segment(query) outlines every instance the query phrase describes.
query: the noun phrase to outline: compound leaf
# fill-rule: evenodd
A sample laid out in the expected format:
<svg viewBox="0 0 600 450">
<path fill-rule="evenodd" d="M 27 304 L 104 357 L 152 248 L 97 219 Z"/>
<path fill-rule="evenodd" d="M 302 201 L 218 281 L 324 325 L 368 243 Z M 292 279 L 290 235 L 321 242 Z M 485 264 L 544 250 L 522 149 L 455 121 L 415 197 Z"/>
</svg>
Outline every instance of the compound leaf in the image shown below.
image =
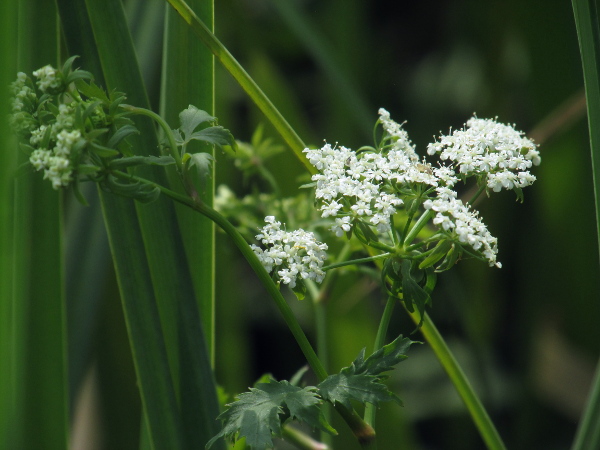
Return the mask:
<svg viewBox="0 0 600 450">
<path fill-rule="evenodd" d="M 371 403 L 377 406 L 381 402 L 394 400 L 401 405 L 400 399 L 387 388 L 387 386 L 380 382 L 380 378 L 374 375 L 362 374 L 348 374 L 343 371 L 335 375 L 331 375 L 318 385 L 320 395 L 325 399 L 333 403 L 342 403 L 348 410 L 352 408 L 350 400 L 355 400 L 361 403 Z"/>
<path fill-rule="evenodd" d="M 229 408 L 218 417 L 224 422 L 223 429 L 207 443 L 206 448 L 210 448 L 216 440 L 222 437 L 233 439 L 245 438 L 248 446 L 256 449 L 273 448 L 272 434 L 279 436 L 281 432 L 281 423 L 288 418 L 297 419 L 307 423 L 311 426 L 332 433 L 337 433 L 326 421 L 320 408 L 322 401 L 318 396 L 316 387 L 308 387 L 302 388 L 292 385 L 286 381 L 272 381 L 268 383 L 259 383 L 248 392 L 240 394 L 235 402 L 228 404 Z"/>
</svg>

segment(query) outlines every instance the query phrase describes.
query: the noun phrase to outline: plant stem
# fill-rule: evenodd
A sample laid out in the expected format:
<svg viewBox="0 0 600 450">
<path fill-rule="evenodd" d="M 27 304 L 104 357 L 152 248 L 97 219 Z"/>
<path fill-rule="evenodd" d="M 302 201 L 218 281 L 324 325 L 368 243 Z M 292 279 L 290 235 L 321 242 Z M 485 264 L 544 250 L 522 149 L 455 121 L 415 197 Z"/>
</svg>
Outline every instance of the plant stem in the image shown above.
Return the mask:
<svg viewBox="0 0 600 450">
<path fill-rule="evenodd" d="M 196 15 L 183 0 L 166 0 L 179 14 L 236 80 L 254 102 L 274 126 L 296 155 L 312 175 L 318 171 L 308 160 L 302 151 L 307 147 L 294 130 L 255 82 L 225 47 Z"/>
<path fill-rule="evenodd" d="M 282 437 L 287 441 L 293 444 L 297 448 L 301 450 L 326 450 L 330 448 L 329 446 L 324 443 L 318 442 L 313 439 L 309 436 L 303 432 L 287 424 L 282 427 Z"/>
<path fill-rule="evenodd" d="M 465 404 L 479 432 L 485 443 L 490 450 L 503 450 L 506 448 L 499 434 L 480 400 L 460 366 L 441 335 L 435 326 L 429 315 L 425 313 L 420 330 L 426 340 L 429 344 L 457 390 L 461 398 Z M 418 324 L 421 318 L 417 311 L 412 313 L 407 310 L 414 322 Z"/>
<path fill-rule="evenodd" d="M 373 353 L 375 352 L 384 346 L 387 331 L 397 299 L 391 296 L 389 296 L 380 322 L 374 345 Z M 364 421 L 374 427 L 375 425 L 375 420 L 376 410 L 375 405 L 369 403 L 365 405 Z"/>
<path fill-rule="evenodd" d="M 176 163 L 179 174 L 183 174 L 183 164 L 171 129 L 162 117 L 150 110 L 144 108 L 136 107 L 130 105 L 122 104 L 121 107 L 125 110 L 135 114 L 144 115 L 149 117 L 156 121 L 163 130 L 169 142 L 169 150 Z"/>
<path fill-rule="evenodd" d="M 322 267 L 322 271 L 327 271 L 333 269 L 350 265 L 353 265 L 367 262 L 376 261 L 376 260 L 386 258 L 392 255 L 391 251 L 386 253 L 380 254 L 375 256 L 362 258 L 348 261 L 337 262 L 327 266 Z"/>
<path fill-rule="evenodd" d="M 485 191 L 486 187 L 485 183 L 484 185 L 483 183 L 478 189 L 471 199 L 466 203 L 469 205 L 473 205 L 480 195 L 481 193 Z"/>
<path fill-rule="evenodd" d="M 421 216 L 406 236 L 404 240 L 404 244 L 410 244 L 416 237 L 421 230 L 434 215 L 434 211 L 430 210 L 425 210 Z"/>
</svg>

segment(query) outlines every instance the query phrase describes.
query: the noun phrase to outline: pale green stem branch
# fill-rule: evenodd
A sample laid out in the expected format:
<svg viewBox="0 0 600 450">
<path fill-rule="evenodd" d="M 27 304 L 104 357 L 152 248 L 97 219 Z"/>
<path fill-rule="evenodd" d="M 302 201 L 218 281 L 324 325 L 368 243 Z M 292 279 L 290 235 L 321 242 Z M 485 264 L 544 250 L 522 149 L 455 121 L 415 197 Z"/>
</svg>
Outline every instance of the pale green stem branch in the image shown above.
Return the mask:
<svg viewBox="0 0 600 450">
<path fill-rule="evenodd" d="M 385 343 L 385 338 L 395 305 L 398 300 L 396 297 L 389 296 L 380 322 L 374 345 L 373 353 L 375 352 L 383 347 Z M 376 409 L 375 405 L 368 403 L 365 408 L 364 418 L 365 422 L 374 427 L 375 423 Z"/>
<path fill-rule="evenodd" d="M 376 256 L 368 257 L 347 261 L 339 262 L 329 265 L 322 267 L 322 271 L 327 271 L 333 269 L 350 265 L 353 265 L 362 263 L 375 261 L 380 259 L 387 258 L 393 254 L 389 251 L 388 253 L 384 253 Z"/>
<path fill-rule="evenodd" d="M 434 211 L 430 210 L 425 210 L 421 216 L 415 224 L 411 229 L 405 238 L 404 241 L 405 244 L 410 244 L 416 237 L 421 230 L 434 215 Z"/>
<path fill-rule="evenodd" d="M 500 436 L 483 405 L 457 361 L 431 319 L 426 313 L 420 330 L 426 340 L 429 344 L 460 395 L 468 410 L 479 432 L 487 447 L 491 450 L 505 450 L 505 446 Z M 418 324 L 421 320 L 417 311 L 412 313 L 407 310 L 414 322 Z"/>
</svg>

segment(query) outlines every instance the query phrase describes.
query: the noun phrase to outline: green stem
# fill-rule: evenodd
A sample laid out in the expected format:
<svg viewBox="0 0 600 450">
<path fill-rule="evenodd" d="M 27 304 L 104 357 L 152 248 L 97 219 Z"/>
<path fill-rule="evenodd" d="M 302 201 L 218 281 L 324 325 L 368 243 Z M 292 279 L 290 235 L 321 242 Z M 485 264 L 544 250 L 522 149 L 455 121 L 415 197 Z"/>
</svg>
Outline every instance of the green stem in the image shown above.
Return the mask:
<svg viewBox="0 0 600 450">
<path fill-rule="evenodd" d="M 429 315 L 425 314 L 423 318 L 423 322 L 420 329 L 425 339 L 429 344 L 460 395 L 468 410 L 479 432 L 485 443 L 490 450 L 503 450 L 506 448 L 499 434 L 480 400 L 460 366 L 441 335 L 435 326 Z M 409 313 L 414 322 L 418 324 L 421 318 L 417 312 Z"/>
<path fill-rule="evenodd" d="M 362 258 L 353 260 L 334 263 L 333 264 L 322 267 L 322 270 L 325 271 L 345 266 L 358 264 L 367 262 L 376 261 L 376 260 L 386 258 L 392 255 L 394 253 L 389 252 L 381 254 L 375 256 Z"/>
<path fill-rule="evenodd" d="M 384 346 L 386 336 L 388 328 L 397 299 L 393 297 L 389 296 L 380 322 L 374 345 L 374 352 L 375 352 Z M 375 420 L 376 410 L 375 405 L 368 403 L 365 408 L 364 418 L 365 422 L 374 427 L 375 425 Z"/>
<path fill-rule="evenodd" d="M 410 244 L 416 237 L 421 230 L 434 215 L 434 210 L 425 210 L 421 216 L 406 236 L 404 240 L 404 244 Z"/>
<path fill-rule="evenodd" d="M 596 371 L 586 406 L 582 415 L 576 434 L 571 450 L 582 450 L 596 448 L 600 440 L 600 428 L 599 424 L 600 416 L 600 360 L 597 366 Z"/>
<path fill-rule="evenodd" d="M 183 174 L 183 163 L 176 144 L 172 130 L 163 118 L 159 115 L 150 110 L 144 108 L 136 107 L 130 105 L 122 104 L 120 107 L 129 112 L 140 115 L 144 115 L 149 117 L 156 121 L 163 130 L 169 142 L 169 150 L 176 163 L 179 174 Z"/>
<path fill-rule="evenodd" d="M 318 442 L 313 439 L 309 436 L 303 432 L 289 425 L 284 425 L 282 428 L 282 437 L 287 441 L 292 444 L 297 448 L 301 450 L 326 450 L 330 448 L 329 446 L 324 443 Z"/>
<path fill-rule="evenodd" d="M 481 194 L 482 193 L 485 191 L 486 187 L 487 186 L 483 183 L 478 189 L 476 193 L 473 196 L 467 203 L 469 205 L 473 205 L 474 203 Z"/>
<path fill-rule="evenodd" d="M 225 47 L 206 26 L 183 0 L 167 0 L 203 42 L 230 73 L 278 131 L 299 159 L 312 175 L 318 171 L 310 163 L 303 153 L 306 146 L 294 130 L 255 82 Z"/>
</svg>

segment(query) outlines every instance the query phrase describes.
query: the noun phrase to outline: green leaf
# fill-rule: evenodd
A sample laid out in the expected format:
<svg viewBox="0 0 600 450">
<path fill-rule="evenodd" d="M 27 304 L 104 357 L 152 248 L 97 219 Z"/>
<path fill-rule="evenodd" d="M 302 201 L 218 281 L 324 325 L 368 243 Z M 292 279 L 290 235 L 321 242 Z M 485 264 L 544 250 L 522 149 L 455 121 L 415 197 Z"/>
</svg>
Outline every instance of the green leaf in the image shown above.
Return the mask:
<svg viewBox="0 0 600 450">
<path fill-rule="evenodd" d="M 204 111 L 199 109 L 193 105 L 189 105 L 187 109 L 183 110 L 179 115 L 180 121 L 180 128 L 187 142 L 193 134 L 195 129 L 199 126 L 207 122 L 213 122 L 217 119 Z"/>
<path fill-rule="evenodd" d="M 445 256 L 452 246 L 451 241 L 444 239 L 439 242 L 433 250 L 419 265 L 419 269 L 424 269 L 433 265 L 438 262 L 441 258 Z"/>
<path fill-rule="evenodd" d="M 402 263 L 402 285 L 403 301 L 407 304 L 414 304 L 419 312 L 420 316 L 423 317 L 425 311 L 425 307 L 430 303 L 430 296 L 415 280 L 411 271 L 412 261 L 408 260 L 404 260 Z M 421 321 L 418 326 L 422 325 L 422 318 Z"/>
<path fill-rule="evenodd" d="M 235 148 L 237 144 L 233 136 L 230 131 L 220 126 L 213 126 L 193 133 L 186 138 L 186 143 L 192 140 L 196 140 L 206 142 L 217 146 L 221 148 L 225 146 L 229 146 Z"/>
<path fill-rule="evenodd" d="M 137 128 L 132 125 L 125 125 L 120 128 L 112 135 L 107 144 L 107 146 L 112 148 L 116 148 L 122 140 L 133 134 L 139 134 Z"/>
<path fill-rule="evenodd" d="M 339 374 L 331 375 L 318 385 L 319 393 L 323 398 L 334 403 L 340 403 L 351 409 L 351 399 L 362 403 L 370 403 L 376 405 L 384 401 L 394 401 L 401 405 L 400 399 L 385 386 L 381 381 L 385 378 L 382 374 L 394 369 L 395 365 L 407 358 L 406 353 L 414 341 L 399 336 L 396 340 L 378 350 L 364 360 L 365 349 L 361 350 L 351 365 L 342 369 Z"/>
<path fill-rule="evenodd" d="M 291 288 L 294 293 L 298 299 L 298 300 L 302 300 L 305 298 L 307 290 L 305 283 L 300 279 L 296 280 L 296 285 L 292 288 Z"/>
<path fill-rule="evenodd" d="M 109 167 L 112 169 L 121 169 L 127 167 L 137 166 L 142 164 L 164 166 L 175 164 L 175 160 L 170 156 L 132 156 L 130 157 L 125 157 L 111 161 Z"/>
<path fill-rule="evenodd" d="M 201 190 L 204 190 L 208 179 L 211 177 L 211 165 L 214 158 L 211 154 L 203 152 L 192 154 L 188 154 L 184 155 L 184 160 L 187 161 L 187 168 L 190 169 L 195 166 L 196 170 L 196 174 L 199 176 Z"/>
<path fill-rule="evenodd" d="M 356 375 L 348 374 L 343 371 L 339 374 L 331 375 L 318 385 L 319 393 L 323 398 L 334 404 L 340 403 L 350 410 L 352 407 L 351 400 L 355 400 L 361 403 L 370 403 L 377 406 L 380 402 L 391 401 L 395 401 L 402 406 L 401 400 L 384 385 L 377 376 L 365 374 L 365 373 Z"/>
<path fill-rule="evenodd" d="M 118 151 L 101 145 L 94 142 L 90 142 L 90 146 L 91 150 L 99 156 L 102 157 L 108 157 L 120 155 Z"/>
<path fill-rule="evenodd" d="M 286 381 L 272 381 L 268 383 L 260 383 L 249 391 L 239 395 L 237 401 L 229 405 L 228 409 L 220 415 L 219 419 L 224 421 L 223 429 L 206 444 L 207 450 L 221 437 L 236 439 L 246 438 L 246 444 L 252 448 L 261 449 L 273 447 L 272 434 L 279 436 L 281 432 L 281 420 L 288 417 L 302 421 L 313 427 L 335 434 L 337 433 L 326 421 L 320 408 L 322 401 L 317 395 L 315 387 L 300 388 L 292 385 Z"/>
<path fill-rule="evenodd" d="M 413 341 L 401 335 L 390 343 L 381 348 L 371 355 L 366 360 L 362 361 L 364 354 L 364 348 L 353 363 L 355 373 L 367 373 L 373 375 L 380 375 L 381 373 L 393 370 L 395 365 L 409 357 L 406 354 L 412 344 L 421 342 Z"/>
<path fill-rule="evenodd" d="M 111 103 L 107 95 L 103 89 L 98 86 L 93 82 L 87 83 L 80 79 L 75 82 L 77 89 L 88 98 L 98 98 L 107 104 Z"/>
</svg>

